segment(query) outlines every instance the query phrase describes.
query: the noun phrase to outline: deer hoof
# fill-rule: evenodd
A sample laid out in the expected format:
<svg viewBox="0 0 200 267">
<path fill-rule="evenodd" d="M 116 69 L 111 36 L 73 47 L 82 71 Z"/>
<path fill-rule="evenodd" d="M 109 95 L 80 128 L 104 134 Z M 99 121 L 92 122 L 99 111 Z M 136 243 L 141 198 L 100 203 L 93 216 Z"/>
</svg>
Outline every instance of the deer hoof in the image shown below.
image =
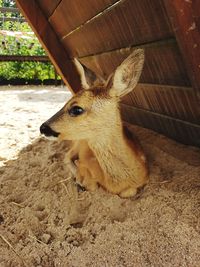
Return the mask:
<svg viewBox="0 0 200 267">
<path fill-rule="evenodd" d="M 123 198 L 127 198 L 134 197 L 137 193 L 137 189 L 135 188 L 130 188 L 126 189 L 119 193 L 119 196 Z"/>
</svg>

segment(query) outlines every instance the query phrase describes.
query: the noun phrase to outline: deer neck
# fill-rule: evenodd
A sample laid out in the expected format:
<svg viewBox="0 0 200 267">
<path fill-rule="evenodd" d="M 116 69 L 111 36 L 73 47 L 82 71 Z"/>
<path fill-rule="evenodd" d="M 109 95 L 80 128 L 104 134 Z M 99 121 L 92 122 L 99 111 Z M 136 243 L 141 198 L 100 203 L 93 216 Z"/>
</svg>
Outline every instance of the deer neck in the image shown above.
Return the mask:
<svg viewBox="0 0 200 267">
<path fill-rule="evenodd" d="M 127 144 L 126 139 L 123 133 L 123 127 L 121 119 L 119 114 L 116 118 L 109 122 L 109 125 L 105 126 L 103 131 L 99 134 L 97 138 L 89 141 L 88 143 L 90 147 L 95 155 L 103 171 L 114 178 L 119 179 L 122 174 L 123 176 L 125 168 L 127 172 L 128 168 L 129 170 L 130 154 L 131 154 L 130 149 Z"/>
</svg>

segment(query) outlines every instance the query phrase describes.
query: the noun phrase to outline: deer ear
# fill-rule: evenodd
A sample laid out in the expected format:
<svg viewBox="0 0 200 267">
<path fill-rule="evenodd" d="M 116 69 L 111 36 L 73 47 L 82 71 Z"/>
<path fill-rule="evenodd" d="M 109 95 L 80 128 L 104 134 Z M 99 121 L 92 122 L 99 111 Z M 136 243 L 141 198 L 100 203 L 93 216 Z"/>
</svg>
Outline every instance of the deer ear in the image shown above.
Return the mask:
<svg viewBox="0 0 200 267">
<path fill-rule="evenodd" d="M 124 60 L 121 64 L 115 71 L 107 83 L 107 87 L 109 90 L 109 95 L 117 97 L 121 97 L 127 94 L 134 89 L 138 82 L 141 74 L 144 62 L 144 50 L 142 49 L 137 49 Z"/>
<path fill-rule="evenodd" d="M 85 66 L 80 63 L 75 57 L 74 59 L 74 63 L 80 76 L 81 82 L 83 89 L 87 90 L 88 89 L 93 86 L 98 85 L 99 85 L 105 82 L 102 78 L 98 76 L 92 71 Z"/>
</svg>

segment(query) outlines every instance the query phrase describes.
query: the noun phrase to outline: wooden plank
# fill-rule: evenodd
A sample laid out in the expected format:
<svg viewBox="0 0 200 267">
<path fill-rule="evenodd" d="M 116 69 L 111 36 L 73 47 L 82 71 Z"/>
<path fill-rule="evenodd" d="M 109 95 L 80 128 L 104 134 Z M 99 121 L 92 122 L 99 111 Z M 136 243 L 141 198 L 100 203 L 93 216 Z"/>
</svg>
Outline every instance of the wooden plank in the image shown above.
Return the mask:
<svg viewBox="0 0 200 267">
<path fill-rule="evenodd" d="M 48 62 L 49 60 L 50 59 L 46 56 L 27 56 L 11 55 L 0 55 L 0 61 L 6 62 L 11 61 L 31 61 L 44 62 Z"/>
<path fill-rule="evenodd" d="M 8 21 L 13 22 L 18 22 L 23 23 L 21 22 L 25 22 L 27 21 L 23 18 L 21 18 L 9 17 L 11 18 L 7 17 L 3 17 L 5 18 L 0 18 L 0 22 L 2 22 L 3 23 Z"/>
<path fill-rule="evenodd" d="M 60 37 L 64 36 L 84 23 L 85 23 L 92 18 L 97 14 L 98 14 L 110 6 L 114 3 L 118 1 L 116 0 L 84 0 L 86 1 L 80 0 L 62 0 L 62 1 L 53 14 L 49 19 L 50 22 L 53 27 Z"/>
<path fill-rule="evenodd" d="M 172 23 L 175 34 L 180 48 L 182 52 L 183 58 L 186 64 L 187 70 L 193 86 L 196 90 L 199 99 L 200 101 L 200 31 L 199 27 L 200 15 L 200 1 L 198 0 L 189 1 L 175 0 L 165 0 L 165 4 L 170 18 Z"/>
<path fill-rule="evenodd" d="M 200 7 L 199 0 L 193 0 L 192 3 L 192 7 L 194 20 L 197 28 L 200 33 Z"/>
<path fill-rule="evenodd" d="M 36 0 L 36 1 L 42 10 L 43 13 L 45 14 L 46 18 L 49 18 L 53 13 L 56 8 L 60 3 L 62 0 Z"/>
<path fill-rule="evenodd" d="M 64 81 L 72 91 L 78 91 L 80 88 L 80 81 L 78 73 L 73 63 L 69 60 L 69 56 L 59 41 L 56 34 L 51 27 L 46 18 L 42 12 L 36 1 L 17 0 L 17 3 L 20 9 L 28 21 L 30 25 L 48 54 L 57 71 Z"/>
<path fill-rule="evenodd" d="M 197 102 L 194 92 L 191 88 L 184 87 L 168 86 L 148 84 L 138 84 L 136 88 L 128 95 L 122 99 L 122 103 L 139 108 L 158 113 L 193 123 L 200 124 L 200 108 Z"/>
<path fill-rule="evenodd" d="M 163 84 L 171 85 L 190 86 L 190 82 L 181 56 L 175 40 L 174 39 L 162 42 L 157 42 L 153 44 L 142 46 L 139 47 L 144 48 L 145 52 L 145 62 L 143 71 L 140 80 L 142 83 Z M 103 53 L 98 55 L 88 57 L 80 58 L 80 61 L 85 65 L 103 77 L 108 77 L 116 68 L 136 47 L 121 49 L 107 53 Z"/>
<path fill-rule="evenodd" d="M 188 145 L 200 146 L 200 126 L 195 124 L 180 120 L 176 119 L 170 117 L 140 109 L 128 106 L 121 104 L 122 116 L 123 120 L 130 123 L 142 126 L 143 127 L 148 128 L 165 135 L 171 138 Z"/>
<path fill-rule="evenodd" d="M 135 45 L 142 44 L 171 37 L 173 36 L 165 9 L 163 5 L 163 0 L 135 0 L 134 2 L 130 0 L 120 1 L 114 8 L 109 10 L 109 12 L 104 12 L 95 19 L 90 21 L 64 37 L 62 41 L 71 56 L 81 57 L 125 47 Z"/>
<path fill-rule="evenodd" d="M 18 8 L 6 7 L 0 7 L 0 12 L 3 13 L 20 13 L 19 9 Z"/>
</svg>

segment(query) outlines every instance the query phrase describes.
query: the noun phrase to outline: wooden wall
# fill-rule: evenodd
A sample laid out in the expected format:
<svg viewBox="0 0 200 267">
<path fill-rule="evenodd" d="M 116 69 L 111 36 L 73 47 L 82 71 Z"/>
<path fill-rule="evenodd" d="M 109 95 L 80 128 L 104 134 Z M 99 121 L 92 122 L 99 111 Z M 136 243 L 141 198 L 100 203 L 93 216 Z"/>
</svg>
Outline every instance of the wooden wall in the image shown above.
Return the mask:
<svg viewBox="0 0 200 267">
<path fill-rule="evenodd" d="M 75 0 L 35 0 L 31 1 L 23 0 L 17 0 L 18 4 L 44 46 L 58 71 L 66 83 L 75 93 L 80 87 L 80 81 L 71 59 L 76 56 L 82 63 L 102 76 L 107 77 L 129 54 L 135 47 L 141 47 L 145 49 L 145 64 L 140 83 L 134 91 L 122 100 L 122 113 L 124 120 L 152 129 L 187 144 L 200 146 L 200 35 L 200 4 L 199 0 L 184 1 L 180 0 Z"/>
</svg>

